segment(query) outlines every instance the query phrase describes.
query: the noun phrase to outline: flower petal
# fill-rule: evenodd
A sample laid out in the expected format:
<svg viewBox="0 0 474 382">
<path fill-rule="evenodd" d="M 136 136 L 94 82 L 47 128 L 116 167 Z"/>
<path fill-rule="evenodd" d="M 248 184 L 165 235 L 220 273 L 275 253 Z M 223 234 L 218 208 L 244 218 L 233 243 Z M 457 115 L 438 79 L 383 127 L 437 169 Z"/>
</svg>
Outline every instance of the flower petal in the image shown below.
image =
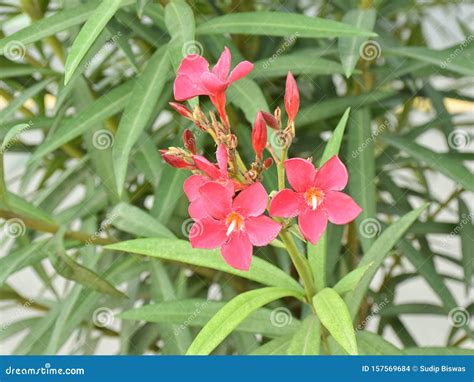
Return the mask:
<svg viewBox="0 0 474 382">
<path fill-rule="evenodd" d="M 194 201 L 200 198 L 200 194 L 199 190 L 202 185 L 203 185 L 210 180 L 209 179 L 201 175 L 192 175 L 186 179 L 183 185 L 183 189 L 187 197 L 190 202 Z"/>
<path fill-rule="evenodd" d="M 316 175 L 316 171 L 314 165 L 310 161 L 300 158 L 294 158 L 285 161 L 285 167 L 288 181 L 294 190 L 301 192 L 305 191 L 314 184 L 314 180 Z"/>
<path fill-rule="evenodd" d="M 212 179 L 219 179 L 221 175 L 220 171 L 216 165 L 212 163 L 204 157 L 200 155 L 195 155 L 194 154 L 193 159 L 198 169 L 202 171 Z"/>
<path fill-rule="evenodd" d="M 232 203 L 232 197 L 229 193 L 226 187 L 218 183 L 209 181 L 200 188 L 201 199 L 204 207 L 208 214 L 213 217 L 217 219 L 224 219 L 231 209 Z"/>
<path fill-rule="evenodd" d="M 243 61 L 238 64 L 232 71 L 229 76 L 227 81 L 229 85 L 230 84 L 244 77 L 249 74 L 252 70 L 253 68 L 253 64 L 248 61 Z"/>
<path fill-rule="evenodd" d="M 197 55 L 187 55 L 182 61 L 177 71 L 177 75 L 185 75 L 191 78 L 198 78 L 204 73 L 209 71 L 209 64 L 206 59 L 201 56 Z"/>
<path fill-rule="evenodd" d="M 313 244 L 316 244 L 325 230 L 327 225 L 328 218 L 324 210 L 321 208 L 314 210 L 308 208 L 300 214 L 298 220 L 299 227 L 301 232 L 305 238 Z"/>
<path fill-rule="evenodd" d="M 254 184 L 246 188 L 237 195 L 235 199 L 233 204 L 233 208 L 244 216 L 257 216 L 261 215 L 265 211 L 267 204 L 268 199 L 268 195 L 265 189 L 261 183 L 254 183 Z"/>
<path fill-rule="evenodd" d="M 174 93 L 174 98 L 178 101 L 182 101 L 190 99 L 200 95 L 208 95 L 208 91 L 202 84 L 199 80 L 192 80 L 189 76 L 185 75 L 178 75 L 175 80 L 173 89 Z"/>
<path fill-rule="evenodd" d="M 191 245 L 194 248 L 214 249 L 222 246 L 227 239 L 225 223 L 222 221 L 215 220 L 210 217 L 208 217 L 201 220 L 196 221 L 191 228 L 188 234 Z"/>
<path fill-rule="evenodd" d="M 301 199 L 299 194 L 289 189 L 283 189 L 276 194 L 273 198 L 270 205 L 270 210 L 269 212 L 271 216 L 274 216 L 288 218 L 298 215 L 300 211 Z"/>
<path fill-rule="evenodd" d="M 276 238 L 281 229 L 281 225 L 273 220 L 267 216 L 263 215 L 256 217 L 250 217 L 245 220 L 245 231 L 248 233 L 251 243 L 256 246 L 264 246 L 268 244 Z"/>
<path fill-rule="evenodd" d="M 205 88 L 210 94 L 215 95 L 222 93 L 225 91 L 228 85 L 227 82 L 224 81 L 220 79 L 214 74 L 209 72 L 206 72 L 201 75 L 200 80 Z"/>
<path fill-rule="evenodd" d="M 225 46 L 224 50 L 221 55 L 215 66 L 213 67 L 212 71 L 217 77 L 223 81 L 225 81 L 229 72 L 231 63 L 231 54 L 228 48 L 226 47 Z"/>
<path fill-rule="evenodd" d="M 190 202 L 189 206 L 188 207 L 188 213 L 190 217 L 194 220 L 201 220 L 205 218 L 210 217 L 208 213 L 203 204 L 201 199 L 197 199 L 197 200 Z"/>
<path fill-rule="evenodd" d="M 231 234 L 228 241 L 222 245 L 221 249 L 221 253 L 227 263 L 231 266 L 236 269 L 247 271 L 249 269 L 252 257 L 253 248 L 248 236 L 247 233 L 240 231 Z"/>
<path fill-rule="evenodd" d="M 330 191 L 326 193 L 324 202 L 323 206 L 327 213 L 329 219 L 332 223 L 337 224 L 346 224 L 350 222 L 356 218 L 362 210 L 360 206 L 349 196 L 341 192 L 335 191 Z"/>
<path fill-rule="evenodd" d="M 227 150 L 224 144 L 220 144 L 218 147 L 216 154 L 217 162 L 222 176 L 226 178 L 228 177 L 228 155 Z"/>
<path fill-rule="evenodd" d="M 335 155 L 322 165 L 322 166 L 317 173 L 315 181 L 315 186 L 323 190 L 332 190 L 339 191 L 345 188 L 347 184 L 348 180 L 348 173 L 346 168 L 337 155 Z"/>
</svg>

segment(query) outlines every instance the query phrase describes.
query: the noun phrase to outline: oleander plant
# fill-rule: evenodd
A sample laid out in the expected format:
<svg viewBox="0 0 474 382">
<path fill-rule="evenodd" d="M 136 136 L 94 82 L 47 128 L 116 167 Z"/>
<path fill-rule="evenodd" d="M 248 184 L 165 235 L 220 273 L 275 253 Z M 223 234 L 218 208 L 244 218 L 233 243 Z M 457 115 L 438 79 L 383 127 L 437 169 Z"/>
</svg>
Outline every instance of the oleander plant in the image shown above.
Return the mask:
<svg viewBox="0 0 474 382">
<path fill-rule="evenodd" d="M 378 0 L 264 1 L 106 0 L 7 0 L 0 2 L 0 282 L 0 336 L 2 354 L 302 355 L 433 355 L 474 354 L 474 314 L 473 136 L 473 33 L 462 17 L 462 5 L 442 1 Z M 454 12 L 457 35 L 430 16 L 434 12 Z M 455 43 L 435 49 L 429 41 L 433 31 L 450 35 Z M 412 320 L 432 329 L 418 332 Z"/>
</svg>

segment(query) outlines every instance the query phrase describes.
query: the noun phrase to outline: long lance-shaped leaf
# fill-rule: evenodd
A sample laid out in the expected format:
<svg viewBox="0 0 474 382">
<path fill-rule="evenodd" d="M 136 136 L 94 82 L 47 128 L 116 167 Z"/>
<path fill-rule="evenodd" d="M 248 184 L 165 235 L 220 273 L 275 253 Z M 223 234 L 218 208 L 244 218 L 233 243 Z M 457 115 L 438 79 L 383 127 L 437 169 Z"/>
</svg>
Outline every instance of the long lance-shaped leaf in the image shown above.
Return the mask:
<svg viewBox="0 0 474 382">
<path fill-rule="evenodd" d="M 348 304 L 351 316 L 354 320 L 362 301 L 369 288 L 370 282 L 390 251 L 419 216 L 427 206 L 427 203 L 405 215 L 385 229 L 369 249 L 364 255 L 359 265 L 361 267 L 373 263 L 364 275 L 356 288 L 351 292 L 346 295 L 346 301 Z"/>
<path fill-rule="evenodd" d="M 120 8 L 122 0 L 102 0 L 84 25 L 74 41 L 65 63 L 65 76 L 64 83 L 67 84 L 69 80 L 85 55 L 96 39 L 105 27 L 108 22 L 119 8 Z"/>
<path fill-rule="evenodd" d="M 44 18 L 13 34 L 0 40 L 0 54 L 5 54 L 5 49 L 9 43 L 15 42 L 26 45 L 37 41 L 82 23 L 88 19 L 94 12 L 97 7 L 97 1 L 93 0 L 82 5 L 66 10 L 57 13 L 49 17 Z M 121 6 L 126 6 L 134 3 L 136 0 L 123 0 Z"/>
<path fill-rule="evenodd" d="M 240 12 L 215 18 L 199 26 L 196 31 L 199 34 L 214 34 L 229 33 L 272 36 L 293 36 L 311 38 L 330 37 L 353 36 L 376 36 L 373 32 L 353 27 L 340 22 L 291 13 L 275 12 Z"/>
<path fill-rule="evenodd" d="M 400 136 L 390 135 L 383 135 L 381 137 L 384 141 L 400 150 L 403 150 L 416 160 L 427 164 L 434 169 L 439 171 L 460 184 L 468 190 L 474 192 L 474 186 L 473 175 L 467 168 L 463 166 L 462 162 L 450 157 L 449 155 L 437 153 L 429 149 L 419 145 L 413 141 Z"/>
<path fill-rule="evenodd" d="M 106 247 L 108 249 L 140 254 L 167 260 L 215 269 L 245 278 L 256 281 L 265 285 L 281 287 L 291 289 L 295 291 L 302 292 L 302 286 L 283 271 L 268 262 L 257 257 L 253 258 L 249 271 L 240 271 L 226 264 L 217 250 L 211 250 L 193 249 L 188 242 L 183 240 L 161 239 L 138 239 L 110 245 Z"/>
<path fill-rule="evenodd" d="M 122 193 L 125 181 L 130 152 L 133 146 L 149 123 L 168 76 L 170 66 L 167 46 L 165 45 L 156 51 L 150 59 L 144 72 L 140 75 L 135 84 L 129 104 L 126 107 L 117 131 L 113 148 L 114 170 L 116 177 L 116 185 L 118 193 Z"/>
<path fill-rule="evenodd" d="M 206 355 L 211 353 L 232 331 L 254 311 L 271 302 L 284 297 L 294 297 L 300 299 L 304 298 L 302 295 L 294 291 L 275 287 L 267 287 L 243 293 L 239 295 L 227 303 L 206 325 L 199 333 L 191 345 L 186 354 L 189 355 Z"/>
</svg>

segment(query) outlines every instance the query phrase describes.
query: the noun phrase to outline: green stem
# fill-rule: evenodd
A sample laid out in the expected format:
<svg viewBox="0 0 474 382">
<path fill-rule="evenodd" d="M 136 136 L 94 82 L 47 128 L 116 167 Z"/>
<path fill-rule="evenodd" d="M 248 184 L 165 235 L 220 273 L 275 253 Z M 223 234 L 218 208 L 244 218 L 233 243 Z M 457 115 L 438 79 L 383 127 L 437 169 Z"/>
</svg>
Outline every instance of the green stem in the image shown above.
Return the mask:
<svg viewBox="0 0 474 382">
<path fill-rule="evenodd" d="M 287 152 L 286 148 L 283 148 L 281 152 L 281 157 L 277 164 L 278 182 L 278 186 L 279 190 L 281 190 L 285 188 L 285 175 L 284 160 L 285 162 L 287 156 Z"/>
<path fill-rule="evenodd" d="M 301 254 L 296 245 L 293 238 L 289 232 L 284 228 L 280 233 L 280 237 L 284 244 L 297 271 L 303 282 L 306 293 L 306 296 L 309 304 L 313 303 L 312 302 L 312 298 L 315 294 L 315 288 L 309 264 L 305 257 Z"/>
</svg>

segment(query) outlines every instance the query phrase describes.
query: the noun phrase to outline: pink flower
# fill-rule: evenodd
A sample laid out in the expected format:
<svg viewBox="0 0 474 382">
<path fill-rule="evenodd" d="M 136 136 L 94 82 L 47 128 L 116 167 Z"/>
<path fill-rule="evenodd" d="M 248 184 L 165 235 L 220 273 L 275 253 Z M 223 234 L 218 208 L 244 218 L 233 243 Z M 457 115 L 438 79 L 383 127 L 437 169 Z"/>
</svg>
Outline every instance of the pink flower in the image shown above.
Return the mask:
<svg viewBox="0 0 474 382">
<path fill-rule="evenodd" d="M 211 71 L 209 69 L 209 63 L 202 56 L 196 55 L 189 55 L 183 59 L 177 73 L 176 79 L 174 83 L 174 96 L 176 100 L 183 101 L 201 95 L 206 95 L 210 97 L 211 101 L 216 107 L 221 118 L 228 125 L 227 115 L 225 110 L 226 98 L 225 91 L 232 83 L 246 76 L 253 68 L 253 64 L 247 61 L 240 62 L 229 75 L 231 60 L 231 53 L 226 46 L 218 61 Z"/>
<path fill-rule="evenodd" d="M 277 193 L 271 202 L 270 215 L 287 218 L 297 216 L 300 230 L 305 238 L 313 244 L 317 242 L 326 228 L 328 220 L 335 224 L 345 224 L 355 219 L 362 210 L 352 198 L 340 191 L 347 185 L 348 175 L 346 168 L 336 154 L 324 164 L 320 169 L 316 170 L 313 164 L 307 160 L 299 158 L 289 159 L 284 162 L 288 180 L 293 190 L 285 189 Z"/>
<path fill-rule="evenodd" d="M 266 123 L 264 118 L 261 112 L 257 113 L 252 131 L 252 145 L 256 154 L 257 159 L 261 159 L 265 148 L 267 144 L 267 132 Z"/>
<path fill-rule="evenodd" d="M 189 215 L 194 219 L 201 219 L 208 216 L 206 211 L 202 204 L 202 199 L 199 192 L 200 187 L 209 182 L 214 181 L 219 183 L 225 187 L 226 191 L 231 197 L 234 195 L 235 191 L 243 187 L 243 186 L 230 178 L 228 172 L 228 157 L 227 150 L 224 144 L 220 144 L 216 152 L 217 162 L 217 166 L 201 155 L 194 155 L 193 158 L 195 164 L 198 169 L 202 171 L 205 175 L 201 175 L 195 174 L 186 179 L 183 186 L 186 195 L 190 203 L 188 210 Z"/>
<path fill-rule="evenodd" d="M 291 72 L 288 72 L 286 83 L 285 95 L 284 97 L 285 107 L 288 117 L 290 123 L 292 123 L 296 117 L 299 109 L 299 93 L 297 85 L 295 80 Z"/>
<path fill-rule="evenodd" d="M 240 270 L 248 270 L 250 265 L 254 246 L 264 246 L 274 240 L 281 229 L 281 225 L 263 214 L 267 205 L 268 195 L 261 183 L 255 183 L 242 191 L 233 199 L 224 186 L 215 182 L 207 182 L 199 190 L 203 206 L 209 216 L 195 222 L 190 232 L 189 239 L 193 248 L 202 248 L 209 249 L 220 248 L 222 256 L 229 265 Z"/>
</svg>

